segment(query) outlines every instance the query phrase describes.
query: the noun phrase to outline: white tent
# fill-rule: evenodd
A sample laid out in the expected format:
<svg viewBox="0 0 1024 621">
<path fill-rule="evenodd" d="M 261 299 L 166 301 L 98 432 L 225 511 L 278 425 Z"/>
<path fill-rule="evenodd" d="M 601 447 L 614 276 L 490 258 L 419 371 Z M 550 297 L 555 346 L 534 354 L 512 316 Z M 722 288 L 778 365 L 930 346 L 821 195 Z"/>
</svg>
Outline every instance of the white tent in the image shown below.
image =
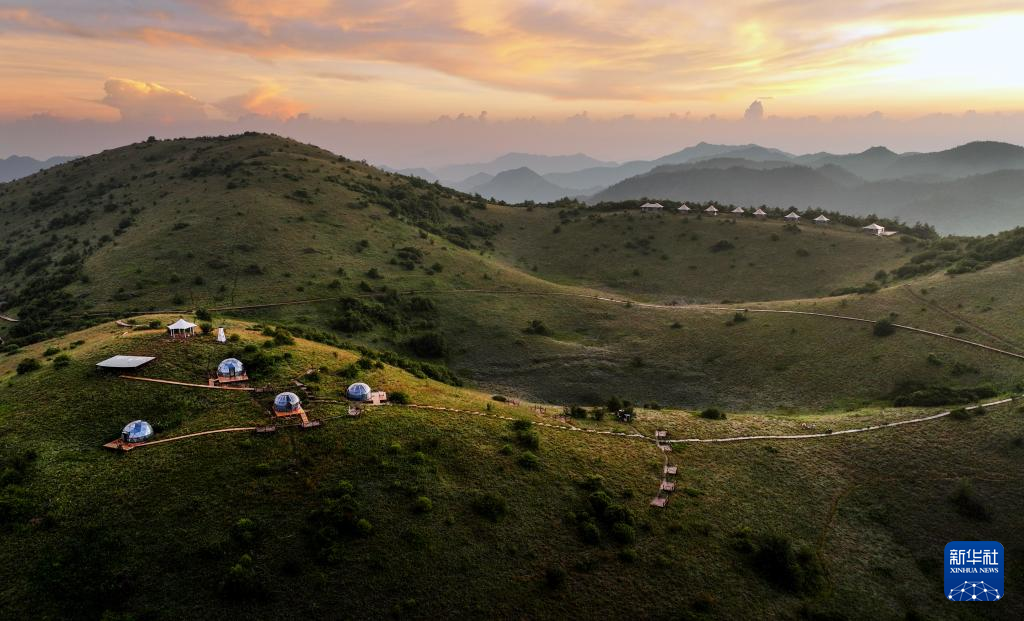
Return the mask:
<svg viewBox="0 0 1024 621">
<path fill-rule="evenodd" d="M 677 211 L 684 213 L 687 213 L 691 211 L 691 208 L 686 204 L 684 203 L 677 208 Z"/>
<path fill-rule="evenodd" d="M 706 214 L 713 216 L 717 216 L 719 211 L 714 205 L 710 206 L 704 210 Z"/>
<path fill-rule="evenodd" d="M 648 202 L 641 205 L 640 210 L 643 211 L 658 211 L 664 209 L 663 205 L 659 203 L 654 203 Z"/>
<path fill-rule="evenodd" d="M 758 218 L 765 218 L 767 217 L 767 213 L 762 209 L 761 208 L 757 208 L 753 213 L 754 216 Z"/>
<path fill-rule="evenodd" d="M 825 216 L 822 214 L 813 219 L 816 224 L 822 224 L 822 225 L 830 223 L 830 219 Z"/>
<path fill-rule="evenodd" d="M 865 233 L 878 236 L 881 236 L 885 234 L 885 228 L 877 223 L 873 223 L 861 228 Z"/>
<path fill-rule="evenodd" d="M 746 215 L 747 212 L 741 207 L 737 207 L 733 209 L 731 213 L 738 215 Z"/>
<path fill-rule="evenodd" d="M 186 337 L 194 334 L 194 329 L 198 326 L 181 318 L 167 327 L 168 331 L 171 336 L 182 336 Z"/>
<path fill-rule="evenodd" d="M 218 327 L 217 335 L 216 340 L 220 343 L 226 343 L 227 340 L 225 332 L 223 327 Z"/>
<path fill-rule="evenodd" d="M 785 219 L 791 221 L 795 221 L 800 219 L 800 215 L 798 213 L 794 212 L 789 212 L 785 217 Z"/>
</svg>

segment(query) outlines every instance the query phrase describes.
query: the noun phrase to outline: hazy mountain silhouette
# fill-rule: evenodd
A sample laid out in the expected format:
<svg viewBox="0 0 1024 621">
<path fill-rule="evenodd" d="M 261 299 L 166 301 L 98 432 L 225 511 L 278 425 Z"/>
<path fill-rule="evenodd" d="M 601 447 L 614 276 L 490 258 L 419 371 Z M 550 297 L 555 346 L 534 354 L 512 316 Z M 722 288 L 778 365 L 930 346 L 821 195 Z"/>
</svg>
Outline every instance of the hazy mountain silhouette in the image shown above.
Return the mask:
<svg viewBox="0 0 1024 621">
<path fill-rule="evenodd" d="M 545 201 L 550 201 L 576 194 L 564 188 L 557 186 L 527 167 L 521 167 L 516 169 L 501 172 L 488 181 L 469 190 L 470 192 L 477 193 L 484 197 L 497 199 L 515 203 L 531 200 L 540 202 Z"/>
<path fill-rule="evenodd" d="M 42 161 L 29 157 L 15 155 L 4 159 L 0 159 L 0 182 L 5 182 L 27 176 L 46 168 L 66 162 L 76 158 L 78 156 L 55 156 Z"/>
<path fill-rule="evenodd" d="M 929 153 L 912 153 L 898 154 L 884 147 L 873 147 L 861 153 L 842 155 L 823 153 L 794 157 L 795 162 L 816 166 L 829 163 L 839 165 L 856 175 L 868 180 L 907 178 L 931 179 L 936 180 L 951 179 L 1012 169 L 1024 169 L 1024 147 L 1000 142 L 981 141 L 968 143 L 948 150 Z"/>
<path fill-rule="evenodd" d="M 452 165 L 437 168 L 434 172 L 439 179 L 450 181 L 459 181 L 481 172 L 493 175 L 506 171 L 525 167 L 539 174 L 562 173 L 593 167 L 616 167 L 616 162 L 606 162 L 592 158 L 582 153 L 553 156 L 522 153 L 508 153 L 489 162 Z"/>
<path fill-rule="evenodd" d="M 819 168 L 797 165 L 780 166 L 754 162 L 720 168 L 711 163 L 660 167 L 647 173 L 623 181 L 591 197 L 590 202 L 643 198 L 720 202 L 744 206 L 764 205 L 802 209 L 818 207 L 862 215 L 875 214 L 900 218 L 909 222 L 926 221 L 944 233 L 967 234 L 986 234 L 1024 225 L 1024 170 L 1006 170 L 942 181 L 923 181 L 914 179 L 862 180 L 840 166 L 830 163 Z M 957 163 L 962 170 L 965 164 Z"/>
</svg>

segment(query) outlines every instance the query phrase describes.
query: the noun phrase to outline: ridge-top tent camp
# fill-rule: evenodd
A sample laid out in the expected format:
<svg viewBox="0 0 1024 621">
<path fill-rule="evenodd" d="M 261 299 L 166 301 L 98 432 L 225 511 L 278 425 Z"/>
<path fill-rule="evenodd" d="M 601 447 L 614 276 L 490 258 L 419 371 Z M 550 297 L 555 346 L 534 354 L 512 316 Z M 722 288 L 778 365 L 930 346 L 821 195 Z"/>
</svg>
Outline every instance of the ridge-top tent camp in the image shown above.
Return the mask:
<svg viewBox="0 0 1024 621">
<path fill-rule="evenodd" d="M 169 335 L 173 338 L 187 338 L 194 335 L 194 331 L 197 326 L 198 325 L 187 321 L 181 318 L 167 327 Z"/>
</svg>

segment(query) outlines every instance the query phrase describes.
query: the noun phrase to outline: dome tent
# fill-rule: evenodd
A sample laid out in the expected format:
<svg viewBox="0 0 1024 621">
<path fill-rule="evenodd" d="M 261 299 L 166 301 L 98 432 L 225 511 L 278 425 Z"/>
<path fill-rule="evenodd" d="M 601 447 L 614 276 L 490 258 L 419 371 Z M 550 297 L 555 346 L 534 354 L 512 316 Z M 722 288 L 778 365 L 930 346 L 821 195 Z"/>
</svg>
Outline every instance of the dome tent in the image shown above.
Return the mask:
<svg viewBox="0 0 1024 621">
<path fill-rule="evenodd" d="M 275 412 L 284 413 L 297 412 L 301 410 L 301 405 L 299 397 L 295 393 L 289 392 L 285 392 L 277 395 L 274 400 L 274 405 L 273 405 Z"/>
<path fill-rule="evenodd" d="M 144 442 L 153 436 L 153 428 L 148 422 L 141 420 L 136 420 L 131 422 L 122 429 L 122 441 L 129 443 Z"/>
<path fill-rule="evenodd" d="M 371 393 L 371 388 L 366 383 L 358 382 L 348 386 L 346 393 L 347 397 L 352 400 L 363 401 L 369 400 Z"/>
<path fill-rule="evenodd" d="M 217 372 L 218 376 L 222 378 L 233 378 L 244 374 L 244 366 L 240 360 L 233 358 L 227 358 L 218 365 Z"/>
</svg>

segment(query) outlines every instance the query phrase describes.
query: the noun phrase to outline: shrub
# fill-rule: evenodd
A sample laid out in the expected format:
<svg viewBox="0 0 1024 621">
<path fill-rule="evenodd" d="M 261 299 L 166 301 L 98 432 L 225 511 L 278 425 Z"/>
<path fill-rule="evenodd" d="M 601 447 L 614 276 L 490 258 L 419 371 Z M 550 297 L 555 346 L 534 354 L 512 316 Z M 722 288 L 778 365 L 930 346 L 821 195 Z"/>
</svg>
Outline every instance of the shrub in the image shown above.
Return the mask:
<svg viewBox="0 0 1024 621">
<path fill-rule="evenodd" d="M 213 328 L 212 324 L 208 322 L 201 322 L 199 325 L 202 334 L 208 334 L 212 332 Z"/>
<path fill-rule="evenodd" d="M 532 421 L 525 419 L 517 419 L 511 423 L 512 429 L 516 431 L 524 431 L 528 430 L 532 428 Z"/>
<path fill-rule="evenodd" d="M 212 315 L 207 309 L 203 308 L 198 308 L 195 312 L 195 317 L 200 321 L 212 321 Z"/>
<path fill-rule="evenodd" d="M 590 520 L 585 522 L 580 525 L 580 535 L 584 542 L 591 544 L 599 544 L 601 537 L 601 532 L 599 527 L 594 521 Z"/>
<path fill-rule="evenodd" d="M 61 369 L 69 366 L 71 361 L 70 357 L 66 354 L 58 354 L 53 360 L 53 369 Z"/>
<path fill-rule="evenodd" d="M 807 548 L 797 549 L 789 539 L 781 535 L 769 534 L 759 538 L 755 547 L 753 559 L 754 565 L 766 579 L 779 589 L 796 593 L 813 593 L 820 589 L 823 583 L 824 575 L 819 562 L 813 551 Z"/>
<path fill-rule="evenodd" d="M 388 401 L 393 404 L 401 405 L 408 404 L 410 401 L 409 395 L 405 392 L 401 391 L 396 391 L 388 393 Z"/>
<path fill-rule="evenodd" d="M 540 440 L 539 435 L 535 430 L 529 429 L 515 431 L 515 436 L 516 442 L 523 448 L 535 450 L 539 449 Z"/>
<path fill-rule="evenodd" d="M 961 479 L 958 483 L 950 499 L 958 513 L 964 517 L 974 520 L 983 521 L 987 521 L 991 519 L 991 514 L 982 502 L 977 497 L 969 480 L 967 479 Z"/>
<path fill-rule="evenodd" d="M 530 323 L 523 331 L 523 333 L 541 335 L 549 335 L 551 332 L 541 320 L 535 319 L 530 321 Z"/>
<path fill-rule="evenodd" d="M 625 522 L 615 522 L 612 527 L 612 535 L 616 541 L 625 544 L 631 544 L 636 542 L 636 532 L 633 526 Z"/>
<path fill-rule="evenodd" d="M 43 354 L 44 357 L 50 357 L 55 355 L 59 353 L 61 349 L 51 346 L 46 349 Z"/>
<path fill-rule="evenodd" d="M 37 359 L 31 358 L 25 358 L 20 361 L 17 366 L 16 369 L 17 374 L 22 375 L 35 371 L 41 368 L 41 364 Z"/>
<path fill-rule="evenodd" d="M 249 554 L 243 554 L 237 563 L 229 568 L 221 584 L 222 593 L 229 598 L 242 599 L 251 597 L 261 592 L 262 586 L 255 570 L 252 558 Z"/>
<path fill-rule="evenodd" d="M 356 530 L 360 536 L 366 537 L 372 534 L 373 528 L 372 524 L 367 519 L 363 518 L 356 521 Z"/>
<path fill-rule="evenodd" d="M 725 420 L 726 416 L 724 412 L 721 411 L 717 408 L 711 407 L 713 408 L 707 408 L 703 410 L 699 414 L 701 418 L 712 420 Z"/>
<path fill-rule="evenodd" d="M 499 449 L 499 453 L 503 455 L 512 455 L 514 451 L 512 444 L 505 444 Z"/>
<path fill-rule="evenodd" d="M 958 408 L 951 411 L 950 415 L 953 419 L 958 420 L 968 420 L 970 417 L 970 412 L 964 408 Z"/>
<path fill-rule="evenodd" d="M 527 469 L 538 469 L 540 465 L 539 459 L 536 454 L 526 450 L 519 458 L 518 461 L 519 465 Z"/>
<path fill-rule="evenodd" d="M 444 338 L 440 333 L 434 332 L 430 332 L 411 338 L 406 343 L 416 355 L 425 358 L 441 358 L 445 356 L 447 352 L 447 344 Z"/>
<path fill-rule="evenodd" d="M 731 242 L 727 240 L 720 240 L 714 244 L 710 247 L 710 251 L 715 253 L 734 249 L 735 245 Z"/>
<path fill-rule="evenodd" d="M 413 509 L 416 513 L 427 513 L 433 511 L 433 504 L 430 498 L 423 496 L 418 496 L 414 502 Z"/>
<path fill-rule="evenodd" d="M 471 502 L 471 508 L 479 515 L 492 521 L 496 522 L 506 515 L 508 510 L 505 498 L 494 492 L 484 492 L 476 496 Z"/>
<path fill-rule="evenodd" d="M 258 533 L 258 529 L 256 524 L 253 520 L 246 518 L 241 518 L 232 526 L 231 533 L 231 537 L 236 541 L 243 544 L 250 545 L 257 539 Z"/>
<path fill-rule="evenodd" d="M 894 325 L 891 319 L 887 318 L 883 318 L 876 322 L 873 327 L 873 334 L 878 337 L 886 337 L 892 335 L 895 331 Z"/>
<path fill-rule="evenodd" d="M 561 567 L 556 566 L 548 568 L 545 572 L 545 582 L 548 588 L 555 589 L 561 588 L 565 583 L 567 576 L 566 571 Z"/>
<path fill-rule="evenodd" d="M 627 548 L 622 550 L 618 553 L 618 557 L 621 561 L 629 563 L 633 563 L 637 561 L 639 557 L 637 551 L 632 548 Z"/>
<path fill-rule="evenodd" d="M 492 398 L 493 401 L 502 402 L 506 402 L 508 401 L 507 397 L 500 395 L 493 395 Z"/>
</svg>

